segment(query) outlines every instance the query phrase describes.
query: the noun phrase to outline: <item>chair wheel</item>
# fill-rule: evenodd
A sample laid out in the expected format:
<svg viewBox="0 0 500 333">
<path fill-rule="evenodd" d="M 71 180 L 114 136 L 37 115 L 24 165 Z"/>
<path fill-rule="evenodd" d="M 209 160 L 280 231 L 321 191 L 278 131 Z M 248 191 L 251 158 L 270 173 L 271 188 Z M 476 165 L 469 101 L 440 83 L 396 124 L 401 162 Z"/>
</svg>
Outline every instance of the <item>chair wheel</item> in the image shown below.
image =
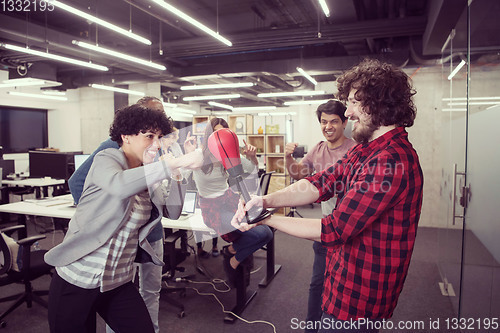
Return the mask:
<svg viewBox="0 0 500 333">
<path fill-rule="evenodd" d="M 185 317 L 185 312 L 183 311 L 181 311 L 178 315 L 179 318 L 181 319 Z"/>
<path fill-rule="evenodd" d="M 7 325 L 8 324 L 4 321 L 1 321 L 0 324 L 0 328 L 5 328 Z"/>
</svg>

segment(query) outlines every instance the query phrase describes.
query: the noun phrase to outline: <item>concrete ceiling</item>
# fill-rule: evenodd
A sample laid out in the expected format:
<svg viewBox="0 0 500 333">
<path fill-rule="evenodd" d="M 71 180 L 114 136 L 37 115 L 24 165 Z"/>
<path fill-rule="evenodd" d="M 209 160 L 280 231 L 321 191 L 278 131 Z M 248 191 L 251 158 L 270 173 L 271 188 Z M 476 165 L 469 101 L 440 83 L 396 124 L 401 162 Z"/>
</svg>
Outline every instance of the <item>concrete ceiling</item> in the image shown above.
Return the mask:
<svg viewBox="0 0 500 333">
<path fill-rule="evenodd" d="M 332 14 L 326 18 L 316 0 L 172 0 L 168 2 L 230 40 L 233 45 L 229 47 L 175 16 L 150 0 L 62 0 L 62 2 L 134 32 L 151 40 L 152 46 L 145 45 L 56 8 L 52 11 L 0 12 L 0 42 L 24 46 L 108 66 L 111 70 L 103 73 L 0 48 L 0 66 L 11 71 L 11 76 L 16 78 L 19 66 L 28 66 L 29 75 L 55 80 L 63 83 L 62 89 L 71 89 L 94 83 L 123 85 L 141 82 L 162 82 L 162 96 L 172 102 L 181 101 L 184 95 L 228 93 L 220 90 L 189 92 L 179 90 L 182 85 L 253 81 L 254 87 L 238 89 L 243 98 L 232 101 L 233 106 L 252 106 L 264 103 L 255 94 L 262 92 L 295 91 L 314 87 L 295 70 L 297 66 L 304 68 L 319 81 L 332 81 L 344 70 L 367 56 L 380 58 L 400 66 L 417 66 L 441 59 L 441 49 L 451 31 L 464 14 L 468 0 L 326 0 Z M 150 60 L 166 66 L 166 71 L 155 70 L 120 59 L 81 48 L 72 44 L 72 40 L 79 40 Z M 499 4 L 497 0 L 474 0 L 488 8 Z M 265 104 L 281 105 L 286 99 L 266 100 Z"/>
</svg>

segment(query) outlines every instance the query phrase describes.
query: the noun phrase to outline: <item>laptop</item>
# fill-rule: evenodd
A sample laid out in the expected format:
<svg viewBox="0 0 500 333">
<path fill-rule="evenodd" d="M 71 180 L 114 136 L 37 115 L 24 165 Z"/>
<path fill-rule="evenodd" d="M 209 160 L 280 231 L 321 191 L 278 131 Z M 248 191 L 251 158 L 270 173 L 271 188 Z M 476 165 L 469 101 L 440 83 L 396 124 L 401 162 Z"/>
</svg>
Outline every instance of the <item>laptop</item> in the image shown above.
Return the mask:
<svg viewBox="0 0 500 333">
<path fill-rule="evenodd" d="M 78 170 L 83 163 L 84 162 L 85 162 L 90 155 L 91 154 L 78 154 L 73 156 L 74 157 L 75 171 Z"/>
<path fill-rule="evenodd" d="M 184 203 L 181 213 L 181 216 L 186 217 L 188 217 L 194 214 L 196 208 L 197 202 L 198 192 L 196 191 L 189 190 L 185 192 Z"/>
</svg>

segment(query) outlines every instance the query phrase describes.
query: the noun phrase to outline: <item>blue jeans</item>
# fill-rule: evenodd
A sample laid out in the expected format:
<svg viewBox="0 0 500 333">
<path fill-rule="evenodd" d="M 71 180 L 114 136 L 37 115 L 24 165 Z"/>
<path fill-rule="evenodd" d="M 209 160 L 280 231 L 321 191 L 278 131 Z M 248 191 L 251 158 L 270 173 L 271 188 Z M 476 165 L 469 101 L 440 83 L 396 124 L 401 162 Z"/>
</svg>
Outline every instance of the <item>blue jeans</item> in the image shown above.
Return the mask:
<svg viewBox="0 0 500 333">
<path fill-rule="evenodd" d="M 322 325 L 320 329 L 319 328 L 319 333 L 378 333 L 380 329 L 376 329 L 373 327 L 380 327 L 381 320 L 371 320 L 370 319 L 371 323 L 363 323 L 362 325 L 354 326 L 356 325 L 351 326 L 352 322 L 348 321 L 339 320 L 327 313 L 323 313 L 321 320 Z M 356 321 L 353 322 L 356 323 Z"/>
<path fill-rule="evenodd" d="M 321 308 L 322 306 L 322 297 L 324 280 L 324 276 L 326 265 L 326 257 L 327 249 L 319 242 L 313 242 L 314 258 L 312 274 L 309 291 L 308 306 L 308 312 L 306 318 L 306 322 L 313 322 L 320 321 L 323 313 Z M 305 332 L 312 333 L 318 331 L 315 329 L 306 329 Z"/>
<path fill-rule="evenodd" d="M 238 262 L 242 262 L 246 258 L 252 254 L 270 241 L 273 236 L 273 232 L 268 226 L 260 225 L 245 232 L 242 232 L 238 230 L 234 231 L 241 235 L 238 240 L 233 243 L 233 247 L 236 251 L 235 257 Z"/>
<path fill-rule="evenodd" d="M 155 332 L 158 333 L 159 329 L 158 317 L 159 311 L 159 302 L 162 278 L 162 266 L 158 266 L 151 262 L 143 263 L 138 264 L 139 274 L 139 291 L 145 303 L 153 324 Z M 150 243 L 155 252 L 159 258 L 163 258 L 163 239 L 158 239 L 160 240 Z M 114 331 L 107 325 L 106 330 L 107 333 L 113 333 Z"/>
</svg>

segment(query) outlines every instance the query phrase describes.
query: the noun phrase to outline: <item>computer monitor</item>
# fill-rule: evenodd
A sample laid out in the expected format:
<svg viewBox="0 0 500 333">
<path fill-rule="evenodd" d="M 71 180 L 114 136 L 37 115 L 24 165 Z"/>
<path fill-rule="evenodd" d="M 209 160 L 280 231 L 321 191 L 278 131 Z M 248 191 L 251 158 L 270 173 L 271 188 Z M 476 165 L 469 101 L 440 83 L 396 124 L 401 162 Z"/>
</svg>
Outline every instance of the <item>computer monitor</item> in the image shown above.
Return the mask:
<svg viewBox="0 0 500 333">
<path fill-rule="evenodd" d="M 30 178 L 37 178 L 50 177 L 56 179 L 63 179 L 67 180 L 72 174 L 75 168 L 73 156 L 76 154 L 81 154 L 81 152 L 61 152 L 39 151 L 29 151 L 29 164 Z"/>
<path fill-rule="evenodd" d="M 0 161 L 0 165 L 3 169 L 2 176 L 3 179 L 7 179 L 7 176 L 15 173 L 15 161 L 13 160 L 2 160 L 4 161 Z"/>
<path fill-rule="evenodd" d="M 196 191 L 191 191 L 189 190 L 185 192 L 184 203 L 182 210 L 182 215 L 192 214 L 195 212 L 197 201 L 198 192 Z"/>
<path fill-rule="evenodd" d="M 74 155 L 74 165 L 75 171 L 78 170 L 82 163 L 86 161 L 86 159 L 91 155 L 89 154 L 76 154 L 78 155 Z"/>
</svg>

